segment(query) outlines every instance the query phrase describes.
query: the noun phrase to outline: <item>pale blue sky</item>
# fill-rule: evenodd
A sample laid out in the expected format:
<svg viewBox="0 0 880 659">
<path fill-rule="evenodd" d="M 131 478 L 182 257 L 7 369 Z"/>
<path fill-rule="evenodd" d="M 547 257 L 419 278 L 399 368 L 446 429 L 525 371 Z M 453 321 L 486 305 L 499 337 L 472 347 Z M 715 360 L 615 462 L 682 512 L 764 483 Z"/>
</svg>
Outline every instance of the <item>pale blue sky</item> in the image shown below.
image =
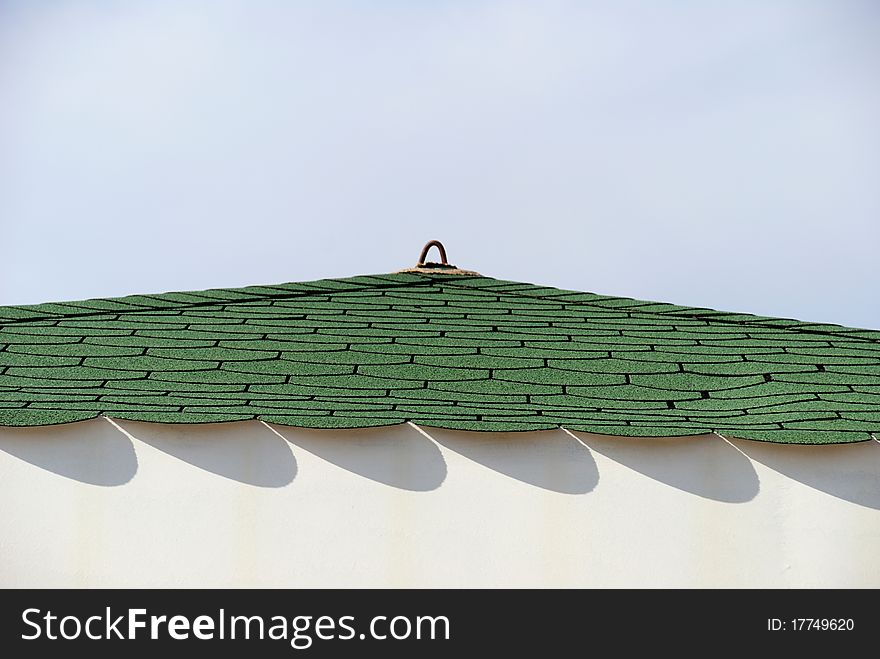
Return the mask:
<svg viewBox="0 0 880 659">
<path fill-rule="evenodd" d="M 17 2 L 0 2 L 0 305 L 277 282 L 390 271 L 413 264 L 427 239 L 443 239 L 454 263 L 494 276 L 581 290 L 880 329 L 880 5 L 874 2 L 529 2 Z"/>
</svg>

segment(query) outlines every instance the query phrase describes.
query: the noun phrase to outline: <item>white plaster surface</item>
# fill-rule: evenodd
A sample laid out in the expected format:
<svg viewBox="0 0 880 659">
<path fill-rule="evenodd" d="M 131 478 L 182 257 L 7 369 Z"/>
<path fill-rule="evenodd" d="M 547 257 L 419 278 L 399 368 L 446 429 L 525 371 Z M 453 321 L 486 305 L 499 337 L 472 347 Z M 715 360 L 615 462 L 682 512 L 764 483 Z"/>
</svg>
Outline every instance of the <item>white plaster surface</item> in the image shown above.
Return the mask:
<svg viewBox="0 0 880 659">
<path fill-rule="evenodd" d="M 316 431 L 249 423 L 175 426 L 100 419 L 50 428 L 0 428 L 0 587 L 156 586 L 371 587 L 880 587 L 880 442 L 835 446 L 783 446 L 706 436 L 684 439 L 614 438 L 560 431 L 485 434 L 403 426 L 355 431 Z"/>
</svg>

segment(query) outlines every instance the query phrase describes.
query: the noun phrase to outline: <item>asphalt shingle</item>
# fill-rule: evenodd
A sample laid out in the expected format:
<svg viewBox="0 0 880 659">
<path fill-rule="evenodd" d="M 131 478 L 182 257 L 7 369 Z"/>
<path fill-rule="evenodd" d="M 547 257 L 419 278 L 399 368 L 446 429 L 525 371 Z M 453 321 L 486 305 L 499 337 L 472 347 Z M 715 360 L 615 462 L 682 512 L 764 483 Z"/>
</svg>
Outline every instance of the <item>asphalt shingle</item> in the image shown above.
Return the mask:
<svg viewBox="0 0 880 659">
<path fill-rule="evenodd" d="M 867 440 L 880 431 L 880 332 L 596 295 L 470 275 L 399 273 L 320 281 L 0 308 L 0 425 L 32 426 L 74 422 L 103 415 L 124 419 L 169 423 L 199 423 L 261 419 L 271 423 L 316 428 L 358 428 L 412 422 L 425 426 L 486 431 L 538 430 L 558 427 L 623 436 L 680 436 L 717 432 L 739 438 L 786 443 L 841 443 Z"/>
</svg>

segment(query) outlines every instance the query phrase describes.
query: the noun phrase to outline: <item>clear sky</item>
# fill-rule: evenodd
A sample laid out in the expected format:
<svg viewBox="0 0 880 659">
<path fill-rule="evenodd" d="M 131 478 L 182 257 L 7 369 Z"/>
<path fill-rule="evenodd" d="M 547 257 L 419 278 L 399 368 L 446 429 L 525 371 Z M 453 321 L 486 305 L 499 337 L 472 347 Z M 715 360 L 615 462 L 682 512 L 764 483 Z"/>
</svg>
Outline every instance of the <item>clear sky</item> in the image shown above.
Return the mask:
<svg viewBox="0 0 880 659">
<path fill-rule="evenodd" d="M 444 240 L 453 263 L 497 277 L 616 295 L 880 329 L 880 4 L 871 1 L 607 2 L 368 2 L 195 1 L 0 2 L 0 305 L 290 281 L 391 271 L 414 263 L 425 240 Z"/>
</svg>

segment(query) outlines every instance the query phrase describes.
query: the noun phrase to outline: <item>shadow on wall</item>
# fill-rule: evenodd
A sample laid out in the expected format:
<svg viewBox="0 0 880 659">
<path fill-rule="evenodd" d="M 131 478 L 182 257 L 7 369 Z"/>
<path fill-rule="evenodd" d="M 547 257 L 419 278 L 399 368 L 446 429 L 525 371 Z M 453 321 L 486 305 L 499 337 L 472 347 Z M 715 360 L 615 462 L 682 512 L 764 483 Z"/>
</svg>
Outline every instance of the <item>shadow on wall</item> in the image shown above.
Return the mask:
<svg viewBox="0 0 880 659">
<path fill-rule="evenodd" d="M 749 459 L 733 445 L 714 435 L 674 438 L 632 438 L 576 433 L 591 449 L 618 463 L 653 479 L 684 491 L 712 500 L 731 503 L 743 503 L 751 500 L 759 493 L 759 479 Z"/>
<path fill-rule="evenodd" d="M 0 450 L 28 463 L 64 477 L 88 484 L 102 486 L 117 486 L 125 484 L 133 478 L 139 468 L 132 441 L 102 418 L 97 418 L 86 421 L 49 427 L 0 428 Z"/>
<path fill-rule="evenodd" d="M 467 432 L 425 427 L 424 431 L 444 447 L 488 468 L 528 484 L 548 490 L 566 494 L 582 494 L 592 491 L 598 483 L 599 475 L 597 467 L 587 447 L 576 438 L 560 430 L 553 430 L 533 432 Z"/>
<path fill-rule="evenodd" d="M 841 499 L 875 509 L 880 509 L 880 443 L 872 440 L 852 444 L 834 445 L 786 445 L 744 440 L 731 440 L 752 459 L 781 474 L 815 489 Z"/>
<path fill-rule="evenodd" d="M 297 428 L 272 425 L 272 429 L 291 443 L 341 468 L 369 479 L 397 488 L 413 491 L 429 491 L 438 488 L 446 478 L 447 466 L 439 448 L 409 425 L 402 425 L 354 430 L 326 430 Z"/>
<path fill-rule="evenodd" d="M 785 445 L 743 440 L 726 441 L 712 434 L 688 438 L 627 438 L 578 433 L 570 435 L 561 430 L 520 433 L 485 433 L 423 428 L 424 434 L 408 424 L 351 431 L 302 429 L 251 422 L 178 426 L 117 420 L 118 428 L 101 418 L 51 427 L 0 428 L 0 451 L 60 476 L 96 486 L 120 486 L 132 480 L 139 467 L 132 438 L 205 471 L 246 484 L 268 488 L 285 486 L 294 480 L 298 468 L 290 443 L 346 470 L 385 485 L 411 491 L 429 491 L 440 487 L 447 475 L 447 465 L 436 443 L 492 470 L 535 487 L 566 494 L 584 494 L 595 489 L 600 475 L 590 450 L 657 481 L 707 499 L 732 503 L 750 502 L 761 489 L 752 460 L 794 480 L 835 497 L 873 509 L 880 509 L 880 444 L 872 440 L 856 444 L 816 446 Z"/>
<path fill-rule="evenodd" d="M 282 487 L 292 482 L 297 472 L 297 463 L 289 445 L 283 438 L 264 425 L 255 421 L 227 423 L 193 424 L 160 424 L 130 421 L 114 420 L 122 429 L 136 439 L 182 461 L 209 472 L 246 484 L 262 487 Z"/>
</svg>

